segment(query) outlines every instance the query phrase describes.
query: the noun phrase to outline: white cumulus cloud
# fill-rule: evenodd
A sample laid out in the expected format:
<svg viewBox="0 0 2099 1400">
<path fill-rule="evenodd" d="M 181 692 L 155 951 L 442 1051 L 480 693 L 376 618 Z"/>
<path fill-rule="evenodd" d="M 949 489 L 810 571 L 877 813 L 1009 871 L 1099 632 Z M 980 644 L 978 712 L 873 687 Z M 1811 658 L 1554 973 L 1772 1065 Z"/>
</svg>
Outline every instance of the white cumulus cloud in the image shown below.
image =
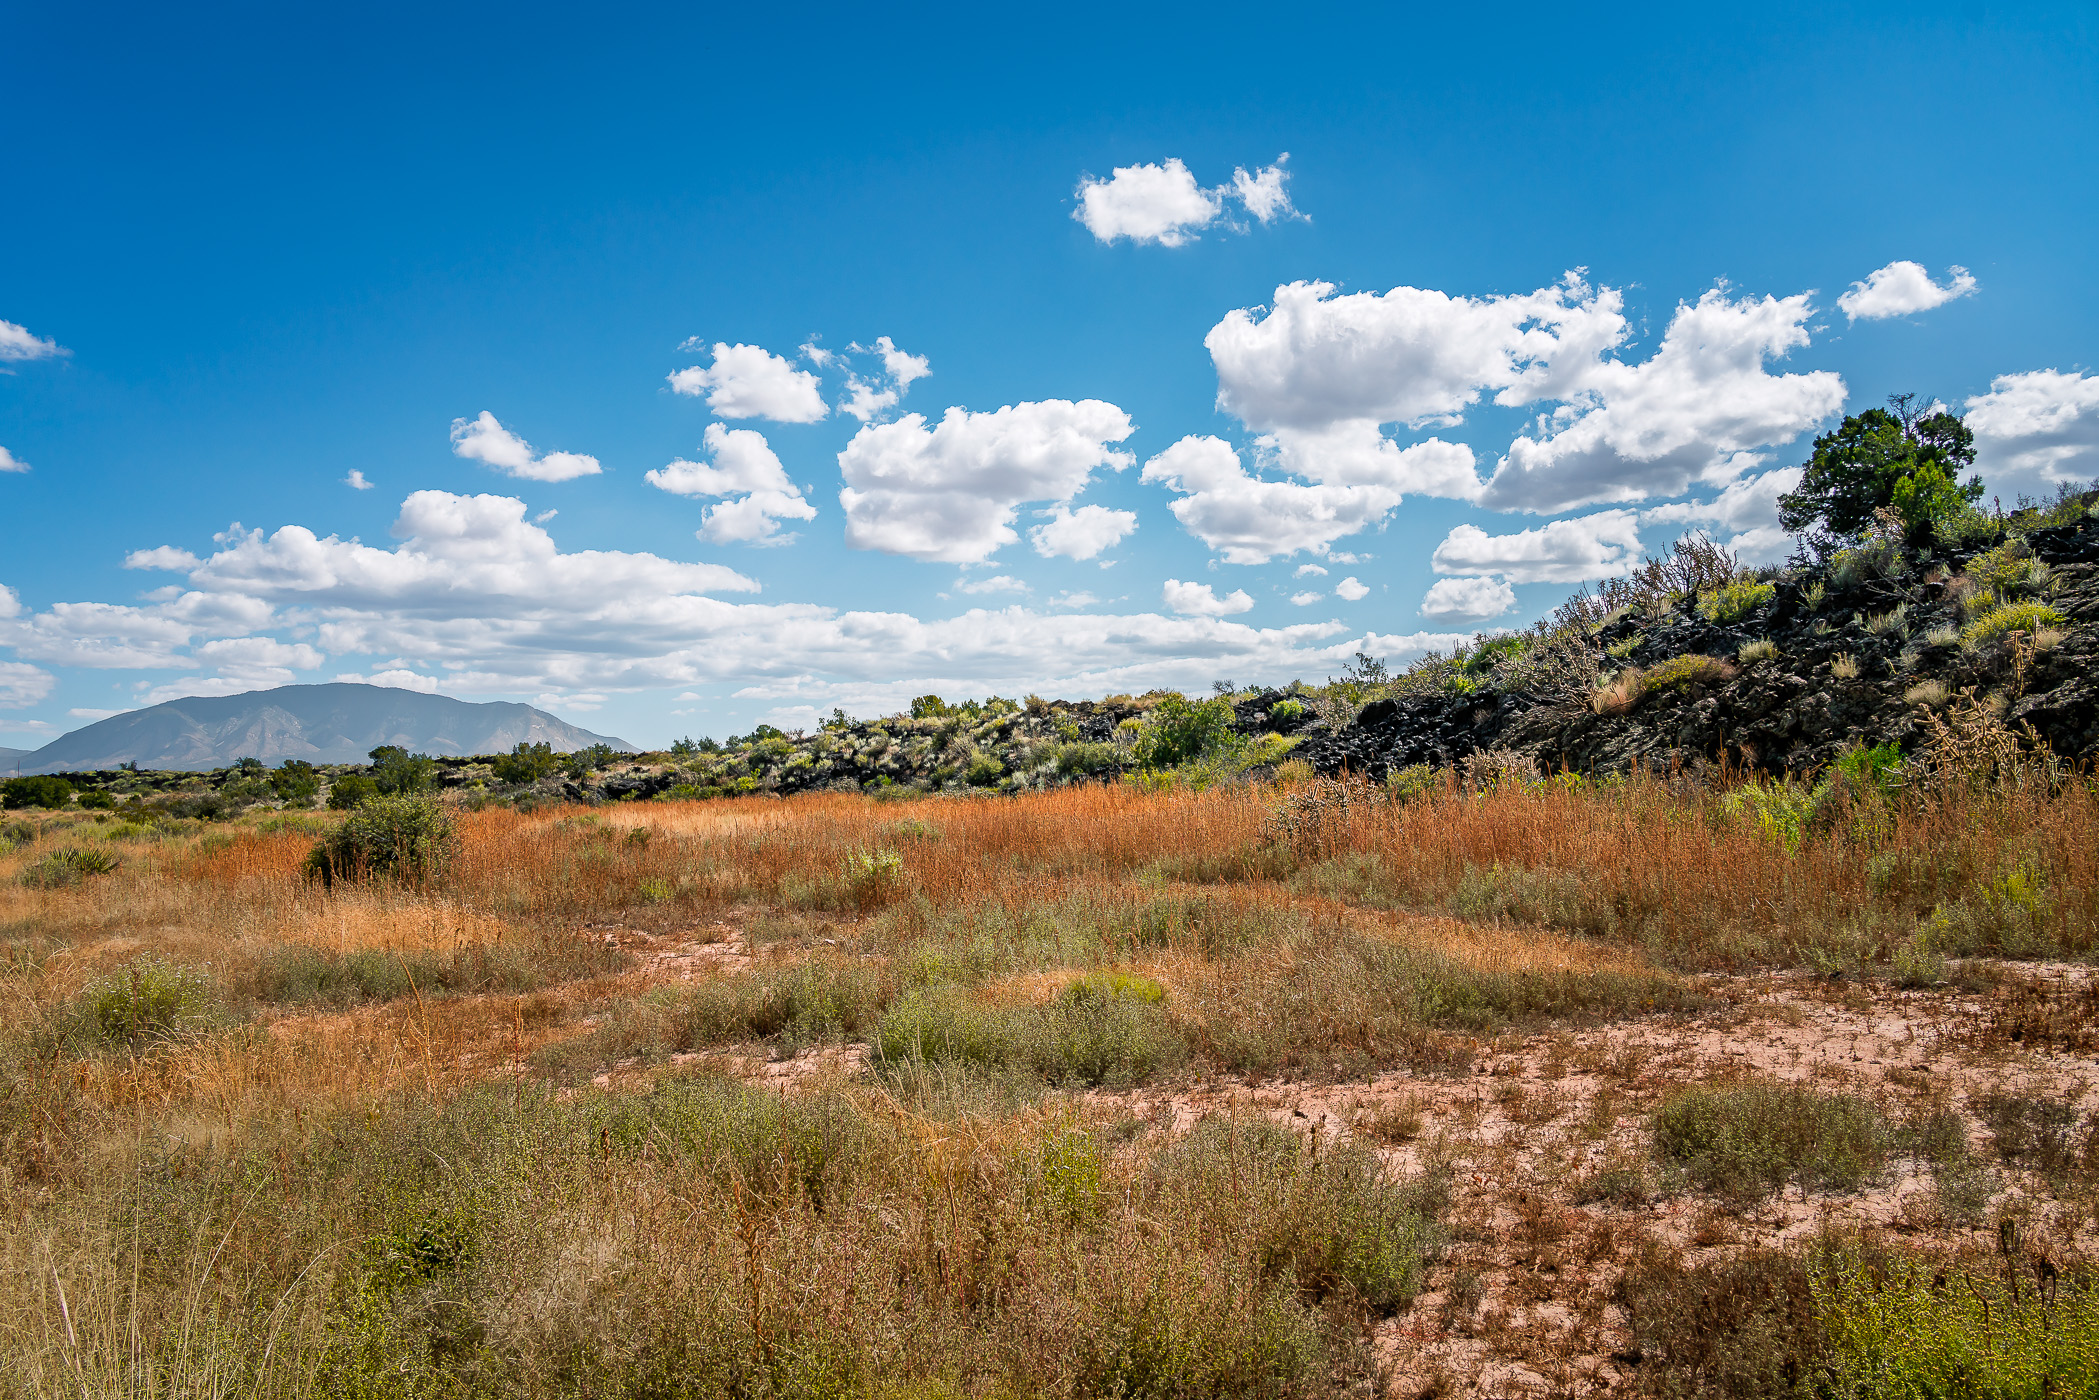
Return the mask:
<svg viewBox="0 0 2099 1400">
<path fill-rule="evenodd" d="M 367 479 L 360 469 L 352 468 L 341 482 L 355 490 L 368 490 L 373 488 L 374 483 Z"/>
<path fill-rule="evenodd" d="M 1346 601 L 1355 602 L 1367 596 L 1370 591 L 1369 587 L 1353 576 L 1348 576 L 1336 585 L 1333 591 L 1335 595 Z"/>
<path fill-rule="evenodd" d="M 70 353 L 53 340 L 39 338 L 21 325 L 0 318 L 0 362 L 21 362 L 63 356 Z"/>
<path fill-rule="evenodd" d="M 1989 393 L 1967 399 L 1966 423 L 1976 437 L 1977 467 L 1994 483 L 2001 480 L 2011 487 L 2085 481 L 2099 476 L 2099 376 L 2046 369 L 1993 378 Z"/>
<path fill-rule="evenodd" d="M 1235 168 L 1232 181 L 1233 194 L 1252 217 L 1264 224 L 1280 219 L 1305 218 L 1294 206 L 1285 187 L 1289 175 L 1283 168 L 1289 158 L 1288 151 L 1278 156 L 1276 162 L 1251 174 L 1243 167 Z"/>
<path fill-rule="evenodd" d="M 999 575 L 977 580 L 964 579 L 956 584 L 956 591 L 968 595 L 982 595 L 1000 593 L 1027 593 L 1032 590 L 1026 583 L 1012 576 Z"/>
<path fill-rule="evenodd" d="M 761 433 L 746 429 L 729 429 L 718 423 L 708 425 L 703 438 L 704 449 L 714 458 L 711 464 L 678 459 L 644 474 L 645 482 L 662 490 L 686 496 L 737 497 L 707 509 L 698 537 L 713 543 L 783 544 L 794 537 L 779 533 L 778 520 L 812 520 L 817 512 L 788 478 L 785 469 Z"/>
<path fill-rule="evenodd" d="M 1296 606 L 1310 606 L 1324 601 L 1327 595 L 1317 591 L 1308 590 L 1295 593 L 1290 596 L 1289 601 Z"/>
<path fill-rule="evenodd" d="M 512 477 L 543 482 L 560 482 L 602 472 L 599 461 L 589 455 L 560 452 L 537 455 L 531 445 L 503 426 L 491 412 L 484 410 L 474 419 L 454 419 L 450 433 L 454 452 L 458 457 L 480 461 Z"/>
<path fill-rule="evenodd" d="M 1514 582 L 1576 583 L 1624 573 L 1642 557 L 1636 511 L 1611 510 L 1505 535 L 1490 535 L 1472 523 L 1456 525 L 1436 548 L 1431 561 L 1436 572 L 1447 574 L 1499 574 Z"/>
<path fill-rule="evenodd" d="M 851 346 L 852 351 L 879 356 L 883 367 L 880 375 L 870 380 L 852 372 L 847 375 L 848 398 L 839 405 L 839 409 L 865 424 L 872 421 L 900 402 L 912 383 L 931 374 L 928 357 L 908 353 L 897 348 L 890 336 L 878 337 L 874 347 Z"/>
<path fill-rule="evenodd" d="M 1837 298 L 1837 307 L 1853 321 L 1864 319 L 1883 319 L 1933 309 L 1954 299 L 1975 293 L 1978 281 L 1963 267 L 1952 266 L 1946 284 L 1935 283 L 1926 269 L 1915 261 L 1899 260 L 1877 269 Z"/>
<path fill-rule="evenodd" d="M 837 457 L 846 486 L 839 495 L 847 517 L 848 544 L 938 562 L 975 563 L 1019 538 L 1012 525 L 1020 505 L 1030 502 L 1069 503 L 1087 484 L 1095 467 L 1124 468 L 1131 456 L 1111 448 L 1135 430 L 1127 414 L 1111 403 L 1092 400 L 1027 402 L 980 414 L 952 406 L 932 428 L 921 413 L 859 429 Z"/>
<path fill-rule="evenodd" d="M 705 396 L 709 409 L 722 418 L 762 418 L 785 423 L 811 423 L 821 420 L 828 412 L 816 374 L 794 368 L 791 362 L 758 346 L 715 342 L 708 367 L 691 366 L 667 376 L 671 389 L 680 395 Z"/>
<path fill-rule="evenodd" d="M 1183 494 L 1169 507 L 1182 526 L 1232 564 L 1256 564 L 1301 551 L 1324 552 L 1333 541 L 1382 522 L 1402 500 L 1402 488 L 1421 477 L 1447 476 L 1458 463 L 1469 469 L 1470 449 L 1433 439 L 1401 451 L 1394 443 L 1362 454 L 1322 457 L 1293 442 L 1269 452 L 1274 462 L 1320 478 L 1309 483 L 1268 480 L 1248 473 L 1236 449 L 1214 436 L 1188 436 L 1146 462 L 1141 478 Z"/>
<path fill-rule="evenodd" d="M 131 551 L 124 558 L 123 567 L 127 569 L 186 572 L 197 567 L 200 561 L 191 551 L 169 546 Z"/>
<path fill-rule="evenodd" d="M 1733 299 L 1717 287 L 1692 304 L 1680 304 L 1654 354 L 1643 362 L 1605 360 L 1588 364 L 1567 391 L 1571 399 L 1512 443 L 1480 500 L 1491 508 L 1548 514 L 1585 505 L 1681 494 L 1694 482 L 1722 485 L 1759 461 L 1751 449 L 1789 441 L 1841 410 L 1845 391 L 1841 376 L 1829 371 L 1776 375 L 1767 372 L 1766 361 L 1808 343 L 1809 295 Z"/>
<path fill-rule="evenodd" d="M 1483 622 L 1515 610 L 1517 601 L 1513 590 L 1505 579 L 1493 576 L 1448 578 L 1438 580 L 1425 594 L 1419 610 L 1422 616 L 1438 622 L 1449 623 Z"/>
<path fill-rule="evenodd" d="M 1579 273 L 1569 273 L 1561 283 L 1528 294 L 1471 298 L 1403 285 L 1386 292 L 1339 295 L 1331 282 L 1297 282 L 1277 287 L 1271 309 L 1234 309 L 1204 338 L 1219 378 L 1219 405 L 1258 431 L 1286 429 L 1321 431 L 1343 423 L 1451 424 L 1488 391 L 1505 407 L 1558 396 L 1577 385 L 1603 352 L 1621 343 L 1627 331 L 1620 292 L 1590 287 Z"/>
<path fill-rule="evenodd" d="M 56 681 L 50 673 L 30 664 L 19 662 L 0 662 L 0 708 L 15 709 L 26 708 L 41 702 L 54 690 Z"/>
<path fill-rule="evenodd" d="M 1080 561 L 1091 560 L 1120 542 L 1138 528 L 1135 512 L 1090 505 L 1073 509 L 1060 504 L 1047 512 L 1048 523 L 1029 529 L 1029 537 L 1037 553 L 1045 557 L 1064 557 Z"/>
<path fill-rule="evenodd" d="M 1078 187 L 1074 216 L 1103 244 L 1126 236 L 1136 243 L 1154 242 L 1169 247 L 1181 246 L 1220 217 L 1223 206 L 1222 193 L 1201 187 L 1182 160 L 1170 157 L 1162 164 L 1145 163 L 1115 168 L 1108 179 L 1083 177 Z"/>
<path fill-rule="evenodd" d="M 0 472 L 12 472 L 16 473 L 27 472 L 31 469 L 29 464 L 13 456 L 4 446 L 0 446 Z"/>
<path fill-rule="evenodd" d="M 1164 582 L 1162 593 L 1165 604 L 1176 613 L 1205 617 L 1219 617 L 1242 613 L 1252 609 L 1255 603 L 1244 590 L 1236 590 L 1220 598 L 1210 585 L 1169 579 Z"/>
</svg>

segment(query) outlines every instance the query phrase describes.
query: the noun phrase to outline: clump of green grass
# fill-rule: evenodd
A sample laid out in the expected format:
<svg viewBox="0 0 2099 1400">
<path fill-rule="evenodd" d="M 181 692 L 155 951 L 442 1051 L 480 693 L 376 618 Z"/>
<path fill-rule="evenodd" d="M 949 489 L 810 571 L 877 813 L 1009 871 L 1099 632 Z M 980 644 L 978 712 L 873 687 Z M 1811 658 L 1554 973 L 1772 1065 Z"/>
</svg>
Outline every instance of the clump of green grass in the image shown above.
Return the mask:
<svg viewBox="0 0 2099 1400">
<path fill-rule="evenodd" d="M 1776 660 L 1780 654 L 1780 648 L 1774 640 L 1767 637 L 1743 643 L 1737 650 L 1737 660 L 1743 665 L 1752 665 L 1765 660 Z"/>
<path fill-rule="evenodd" d="M 1653 1113 L 1652 1130 L 1656 1153 L 1698 1188 L 1741 1199 L 1767 1195 L 1792 1181 L 1807 1189 L 1854 1189 L 1882 1171 L 1895 1140 L 1891 1127 L 1872 1103 L 1851 1094 L 1822 1094 L 1806 1087 L 1765 1080 L 1744 1080 L 1730 1085 L 1693 1087 L 1670 1096 Z"/>
<path fill-rule="evenodd" d="M 204 970 L 146 957 L 90 984 L 82 993 L 76 1008 L 75 1027 L 89 1043 L 138 1051 L 192 1037 L 221 1020 L 217 986 Z"/>
<path fill-rule="evenodd" d="M 48 889 L 69 887 L 91 878 L 112 873 L 118 868 L 119 862 L 111 852 L 95 848 L 67 847 L 41 857 L 21 873 L 20 882 L 31 887 Z"/>
<path fill-rule="evenodd" d="M 884 1016 L 871 1042 L 871 1061 L 878 1071 L 896 1078 L 924 1065 L 959 1065 L 979 1070 L 1025 1073 L 1057 1086 L 1127 1085 L 1142 1082 L 1188 1059 L 1188 1044 L 1165 1009 L 1163 990 L 1147 979 L 1111 974 L 1092 974 L 1072 982 L 1050 1003 L 1038 1007 L 1008 1008 L 989 1005 L 952 986 L 909 992 Z"/>
</svg>

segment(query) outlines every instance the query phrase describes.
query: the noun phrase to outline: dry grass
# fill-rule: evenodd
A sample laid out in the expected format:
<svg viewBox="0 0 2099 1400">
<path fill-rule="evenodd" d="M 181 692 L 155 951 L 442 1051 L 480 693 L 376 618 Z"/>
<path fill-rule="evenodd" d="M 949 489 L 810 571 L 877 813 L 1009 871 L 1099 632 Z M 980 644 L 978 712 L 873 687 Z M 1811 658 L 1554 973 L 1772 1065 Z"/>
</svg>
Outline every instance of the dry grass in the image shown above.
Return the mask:
<svg viewBox="0 0 2099 1400">
<path fill-rule="evenodd" d="M 0 1395 L 99 1394 L 1309 1394 L 1372 1386 L 1400 1328 L 1439 1327 L 1449 1345 L 1520 1350 L 1567 1328 L 1609 1333 L 1598 1281 L 1558 1332 L 1522 1323 L 1577 1266 L 1606 1280 L 1631 1257 L 1610 1212 L 1638 1212 L 1671 1174 L 1642 1153 L 1648 1113 L 1702 1063 L 1658 1044 L 1736 1012 L 1720 973 L 1803 965 L 1885 978 L 1898 957 L 2086 957 L 2098 930 L 2099 803 L 2080 784 L 1950 783 L 1894 800 L 1847 788 L 1815 806 L 1794 843 L 1702 786 L 1653 776 L 1600 787 L 1522 775 L 1395 795 L 1318 783 L 1174 793 L 1097 785 L 1008 800 L 793 798 L 461 814 L 459 862 L 431 884 L 319 887 L 300 873 L 316 832 L 252 822 L 110 838 L 117 826 L 57 816 L 0 861 L 0 1190 L 14 1223 L 0 1244 Z M 1942 1040 L 1978 1057 L 2081 1053 L 2089 1042 L 2085 984 L 2045 991 L 1956 962 L 1913 997 L 1981 999 Z M 2074 1195 L 2097 1168 L 2081 1113 L 2023 1087 L 1958 1121 L 2000 1124 L 1998 1169 Z M 138 968 L 173 969 L 210 1000 L 155 1039 L 98 1032 L 93 998 L 141 994 Z M 1436 1274 L 1442 1184 L 1462 1156 L 1451 1292 L 1436 1313 L 1391 1319 Z M 1995 1185 L 1979 1153 L 1951 1150 L 1938 1170 L 1948 1218 L 1981 1219 Z M 19 873 L 60 845 L 108 847 L 120 864 L 63 889 L 21 884 Z M 1748 1236 L 1726 1196 L 1696 1207 L 1698 1250 Z M 1284 1096 L 1245 1116 L 1233 1096 L 1259 1083 Z M 708 1075 L 762 1070 L 784 1071 L 754 1091 Z"/>
</svg>

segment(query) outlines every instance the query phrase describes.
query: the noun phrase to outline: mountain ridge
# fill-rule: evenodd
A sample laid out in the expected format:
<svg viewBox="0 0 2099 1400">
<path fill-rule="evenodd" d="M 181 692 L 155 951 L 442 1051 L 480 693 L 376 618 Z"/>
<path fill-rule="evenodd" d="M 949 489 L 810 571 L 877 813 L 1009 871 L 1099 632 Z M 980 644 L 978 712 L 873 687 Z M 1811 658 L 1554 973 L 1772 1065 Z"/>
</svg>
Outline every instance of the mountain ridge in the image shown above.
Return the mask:
<svg viewBox="0 0 2099 1400">
<path fill-rule="evenodd" d="M 315 763 L 362 763 L 373 748 L 388 744 L 442 757 L 505 752 L 519 743 L 547 742 L 559 753 L 601 744 L 632 753 L 635 747 L 622 739 L 599 735 L 520 702 L 469 702 L 442 695 L 346 682 L 279 687 L 226 696 L 185 697 L 105 719 L 73 731 L 36 750 L 0 756 L 0 763 L 21 774 L 97 771 L 134 763 L 145 769 L 206 772 L 251 756 L 273 765 L 292 758 Z"/>
</svg>

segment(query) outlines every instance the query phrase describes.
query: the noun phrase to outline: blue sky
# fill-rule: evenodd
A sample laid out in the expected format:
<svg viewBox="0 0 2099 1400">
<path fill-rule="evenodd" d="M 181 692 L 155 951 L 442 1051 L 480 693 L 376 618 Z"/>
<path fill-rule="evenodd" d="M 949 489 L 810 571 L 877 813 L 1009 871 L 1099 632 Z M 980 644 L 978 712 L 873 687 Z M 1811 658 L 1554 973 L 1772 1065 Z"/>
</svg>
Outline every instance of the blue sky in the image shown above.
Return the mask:
<svg viewBox="0 0 2099 1400">
<path fill-rule="evenodd" d="M 895 707 L 914 692 L 1069 694 L 1325 676 L 1359 648 L 1399 659 L 1483 627 L 1518 626 L 1690 527 L 1783 556 L 1770 504 L 1816 429 L 1906 389 L 1970 412 L 1992 487 L 2009 497 L 2099 475 L 2098 268 L 2099 9 L 2070 7 L 1762 7 L 1756 15 L 1377 7 L 938 9 L 365 8 L 351 18 L 271 10 L 18 7 L 0 21 L 10 134 L 0 149 L 0 653 L 0 744 L 27 748 L 106 713 L 178 695 L 358 676 L 477 698 L 521 698 L 639 743 Z"/>
</svg>

